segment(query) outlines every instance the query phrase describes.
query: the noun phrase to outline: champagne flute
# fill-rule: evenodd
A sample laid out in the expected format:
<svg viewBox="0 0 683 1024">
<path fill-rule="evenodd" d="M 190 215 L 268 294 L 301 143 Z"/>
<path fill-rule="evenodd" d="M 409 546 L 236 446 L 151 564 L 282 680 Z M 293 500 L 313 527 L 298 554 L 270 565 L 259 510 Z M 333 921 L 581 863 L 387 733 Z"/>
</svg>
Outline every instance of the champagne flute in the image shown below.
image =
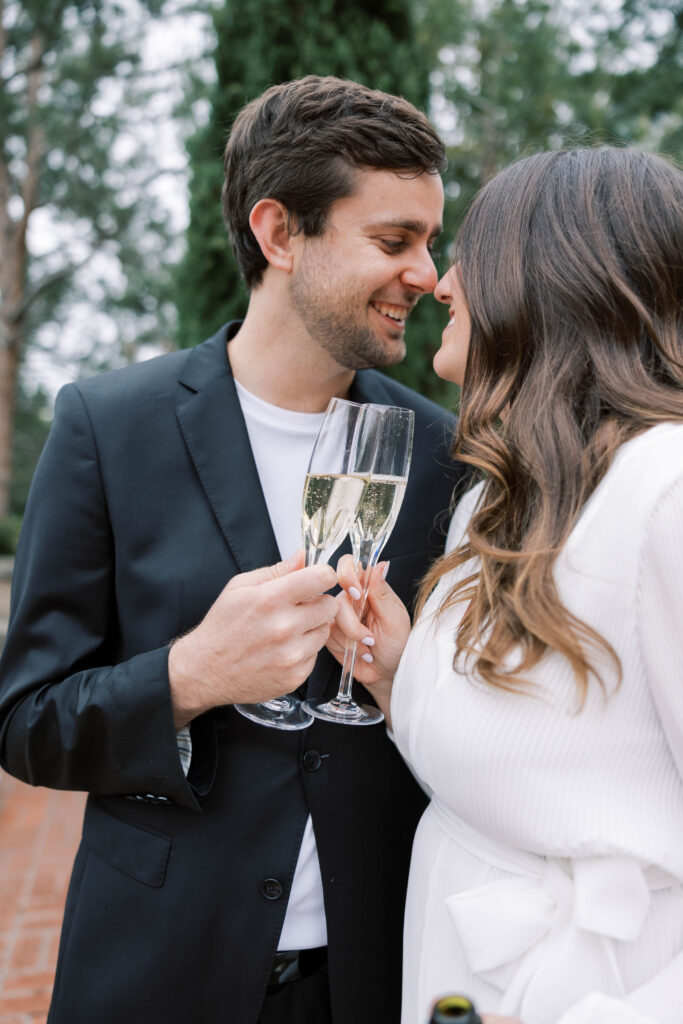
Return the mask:
<svg viewBox="0 0 683 1024">
<path fill-rule="evenodd" d="M 302 535 L 306 566 L 327 562 L 349 532 L 374 461 L 377 433 L 365 428 L 368 423 L 379 418 L 373 407 L 335 398 L 330 401 L 311 456 L 303 492 L 301 513 Z M 234 705 L 241 714 L 257 723 L 279 729 L 296 730 L 308 727 L 313 720 L 296 697 L 287 694 L 265 702 Z"/>
<path fill-rule="evenodd" d="M 371 426 L 378 432 L 375 460 L 370 478 L 363 492 L 350 532 L 355 566 L 363 580 L 363 589 L 360 599 L 354 603 L 354 611 L 362 618 L 372 572 L 395 524 L 404 497 L 411 457 L 414 422 L 413 410 L 396 407 L 373 406 L 381 415 Z M 385 718 L 379 709 L 371 705 L 359 705 L 352 697 L 353 672 L 356 654 L 356 642 L 346 642 L 340 686 L 337 695 L 331 700 L 304 701 L 303 708 L 312 715 L 329 722 L 354 725 L 379 724 Z"/>
</svg>

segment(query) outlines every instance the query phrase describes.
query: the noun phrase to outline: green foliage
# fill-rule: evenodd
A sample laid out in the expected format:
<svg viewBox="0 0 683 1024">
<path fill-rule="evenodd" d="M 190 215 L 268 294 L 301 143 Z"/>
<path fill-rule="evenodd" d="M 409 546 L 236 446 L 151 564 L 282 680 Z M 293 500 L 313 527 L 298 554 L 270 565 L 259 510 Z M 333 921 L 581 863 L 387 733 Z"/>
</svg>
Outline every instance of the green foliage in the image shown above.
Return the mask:
<svg viewBox="0 0 683 1024">
<path fill-rule="evenodd" d="M 21 449 L 26 439 L 19 423 L 13 472 L 10 454 L 15 406 L 21 419 L 21 400 L 17 401 L 20 368 L 28 347 L 55 344 L 72 310 L 88 307 L 89 313 L 81 345 L 83 371 L 130 360 L 145 341 L 171 337 L 174 314 L 170 265 L 173 256 L 168 212 L 152 188 L 159 170 L 149 123 L 142 125 L 140 111 L 158 84 L 139 74 L 141 41 L 151 14 L 159 14 L 165 0 L 2 0 L 0 42 L 0 342 L 8 355 L 2 368 L 0 422 L 0 510 L 24 505 L 28 468 L 35 453 Z M 11 471 L 17 478 L 7 494 Z"/>
<path fill-rule="evenodd" d="M 448 189 L 452 202 L 448 217 L 457 225 L 476 190 L 495 172 L 513 160 L 534 151 L 568 145 L 606 143 L 641 143 L 679 155 L 683 122 L 683 14 L 676 0 L 625 0 L 621 12 L 599 0 L 581 5 L 580 35 L 571 14 L 558 0 L 494 0 L 485 7 L 463 0 L 455 5 L 460 13 L 449 27 L 449 15 L 454 7 L 452 0 L 432 0 L 427 21 L 432 37 L 441 40 L 434 76 L 434 109 L 446 127 L 451 159 Z"/>
<path fill-rule="evenodd" d="M 190 222 L 187 235 L 187 251 L 178 270 L 175 297 L 178 313 L 177 337 L 181 347 L 191 346 L 211 335 L 226 321 L 243 316 L 246 310 L 247 296 L 228 243 L 227 232 L 222 220 L 220 196 L 223 177 L 222 167 L 223 131 L 211 126 L 197 134 L 188 145 L 191 173 L 190 200 Z"/>
<path fill-rule="evenodd" d="M 42 388 L 30 396 L 20 387 L 17 402 L 14 429 L 13 471 L 10 494 L 10 513 L 18 518 L 23 514 L 33 473 L 50 428 L 50 401 Z"/>
<path fill-rule="evenodd" d="M 133 338 L 137 345 L 160 333 L 170 336 L 173 315 L 169 244 L 172 235 L 166 209 L 148 186 L 159 166 L 151 149 L 150 124 L 146 131 L 138 126 L 139 109 L 156 85 L 138 77 L 141 30 L 149 13 L 159 13 L 164 0 L 4 0 L 6 32 L 0 99 L 0 160 L 7 168 L 11 217 L 19 225 L 22 213 L 32 226 L 38 213 L 43 234 L 29 231 L 21 310 L 24 347 L 31 344 L 39 330 L 63 320 L 67 309 L 80 300 L 92 301 L 111 317 L 109 335 L 102 340 L 101 360 L 121 361 Z M 112 322 L 120 345 L 112 344 Z"/>
<path fill-rule="evenodd" d="M 15 553 L 22 521 L 20 516 L 10 515 L 0 519 L 0 555 L 12 555 Z"/>
<path fill-rule="evenodd" d="M 604 31 L 600 40 L 601 58 L 592 74 L 586 77 L 596 94 L 609 97 L 607 107 L 613 132 L 625 140 L 641 142 L 650 148 L 683 161 L 683 7 L 678 0 L 624 0 L 621 19 Z"/>
</svg>

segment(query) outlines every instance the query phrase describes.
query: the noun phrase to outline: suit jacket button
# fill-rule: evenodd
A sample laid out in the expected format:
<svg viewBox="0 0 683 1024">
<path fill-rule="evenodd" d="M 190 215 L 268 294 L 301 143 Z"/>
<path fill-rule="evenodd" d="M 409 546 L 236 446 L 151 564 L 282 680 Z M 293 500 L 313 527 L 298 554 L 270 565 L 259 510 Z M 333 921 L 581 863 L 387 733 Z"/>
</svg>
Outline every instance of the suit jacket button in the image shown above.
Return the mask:
<svg viewBox="0 0 683 1024">
<path fill-rule="evenodd" d="M 267 878 L 261 884 L 261 890 L 262 894 L 266 899 L 273 900 L 280 899 L 285 889 L 279 880 L 272 878 Z"/>
<path fill-rule="evenodd" d="M 303 760 L 303 764 L 305 769 L 310 772 L 315 772 L 321 767 L 322 761 L 321 755 L 317 750 L 309 749 L 304 753 Z"/>
</svg>

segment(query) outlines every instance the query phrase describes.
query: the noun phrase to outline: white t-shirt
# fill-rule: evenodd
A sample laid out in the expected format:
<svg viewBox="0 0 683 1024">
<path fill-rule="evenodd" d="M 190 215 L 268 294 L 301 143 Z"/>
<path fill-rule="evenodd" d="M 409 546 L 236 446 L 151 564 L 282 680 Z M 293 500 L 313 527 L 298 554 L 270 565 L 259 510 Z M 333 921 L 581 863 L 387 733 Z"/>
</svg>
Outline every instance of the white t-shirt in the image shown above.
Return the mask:
<svg viewBox="0 0 683 1024">
<path fill-rule="evenodd" d="M 238 394 L 269 515 L 281 556 L 284 560 L 302 546 L 301 529 L 301 506 L 304 483 L 316 437 L 325 414 L 304 413 L 283 409 L 265 402 L 252 394 L 235 380 Z M 311 818 L 309 814 L 303 837 L 278 949 L 287 950 L 313 948 L 327 944 L 327 936 L 321 873 Z"/>
<path fill-rule="evenodd" d="M 325 414 L 302 413 L 279 408 L 256 397 L 235 380 L 236 388 L 272 526 L 281 557 L 286 559 L 302 546 L 301 529 L 301 506 L 304 483 L 316 437 Z M 312 823 L 310 814 L 306 823 L 278 948 L 284 950 L 314 948 L 328 944 L 321 873 Z M 184 727 L 177 733 L 180 756 L 186 775 L 190 765 L 192 748 L 189 727 Z"/>
</svg>

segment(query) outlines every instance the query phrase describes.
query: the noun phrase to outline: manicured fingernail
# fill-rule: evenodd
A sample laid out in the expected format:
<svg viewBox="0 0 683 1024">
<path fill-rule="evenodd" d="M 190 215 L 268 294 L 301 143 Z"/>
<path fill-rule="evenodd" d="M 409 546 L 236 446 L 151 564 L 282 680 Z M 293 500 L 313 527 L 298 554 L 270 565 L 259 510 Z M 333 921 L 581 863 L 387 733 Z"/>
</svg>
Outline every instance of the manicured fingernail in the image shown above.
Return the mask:
<svg viewBox="0 0 683 1024">
<path fill-rule="evenodd" d="M 369 653 L 365 653 L 361 655 L 361 659 L 368 663 L 372 663 L 374 660 L 373 656 Z"/>
<path fill-rule="evenodd" d="M 375 643 L 375 639 L 371 636 L 370 636 L 363 638 L 362 643 L 367 646 L 373 646 Z"/>
<path fill-rule="evenodd" d="M 355 600 L 360 600 L 361 596 L 361 592 L 355 587 L 353 586 L 349 588 L 349 593 L 351 597 Z"/>
<path fill-rule="evenodd" d="M 391 562 L 387 561 L 384 566 L 382 570 L 382 579 L 385 580 L 387 576 L 390 564 L 390 563 Z"/>
</svg>

